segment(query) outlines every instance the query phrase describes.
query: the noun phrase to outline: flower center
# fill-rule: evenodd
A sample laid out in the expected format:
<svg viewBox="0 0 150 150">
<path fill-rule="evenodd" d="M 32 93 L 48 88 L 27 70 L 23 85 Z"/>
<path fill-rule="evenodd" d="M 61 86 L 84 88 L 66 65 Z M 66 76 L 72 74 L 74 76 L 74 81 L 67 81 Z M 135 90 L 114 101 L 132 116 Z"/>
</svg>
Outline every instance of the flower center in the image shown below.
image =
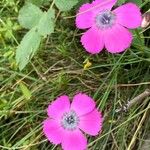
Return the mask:
<svg viewBox="0 0 150 150">
<path fill-rule="evenodd" d="M 114 25 L 116 18 L 115 14 L 114 14 L 110 11 L 103 11 L 105 12 L 100 12 L 96 17 L 96 26 L 101 29 L 106 29 L 112 27 Z"/>
<path fill-rule="evenodd" d="M 71 130 L 75 130 L 78 126 L 79 122 L 79 118 L 75 112 L 73 111 L 71 111 L 67 113 L 64 113 L 62 117 L 61 124 L 64 129 Z"/>
</svg>

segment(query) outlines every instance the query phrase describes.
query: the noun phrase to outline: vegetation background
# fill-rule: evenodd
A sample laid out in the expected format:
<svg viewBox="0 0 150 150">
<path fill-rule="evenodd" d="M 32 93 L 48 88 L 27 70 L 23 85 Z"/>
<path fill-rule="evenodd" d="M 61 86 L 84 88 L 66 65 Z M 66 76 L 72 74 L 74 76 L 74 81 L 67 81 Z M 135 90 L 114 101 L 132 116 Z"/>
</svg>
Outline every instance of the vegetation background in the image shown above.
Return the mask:
<svg viewBox="0 0 150 150">
<path fill-rule="evenodd" d="M 88 138 L 89 142 L 89 150 L 146 150 L 150 149 L 149 137 L 150 131 L 150 115 L 149 111 L 150 107 L 150 98 L 143 99 L 142 103 L 136 104 L 126 112 L 115 113 L 115 110 L 121 107 L 133 98 L 141 93 L 150 87 L 150 31 L 148 26 L 146 29 L 138 29 L 133 31 L 134 39 L 132 46 L 128 50 L 121 54 L 113 55 L 104 51 L 97 55 L 89 55 L 85 51 L 80 43 L 80 37 L 83 31 L 77 29 L 74 22 L 76 13 L 79 7 L 82 3 L 89 2 L 88 0 L 81 0 L 69 11 L 62 12 L 54 5 L 52 6 L 53 1 L 47 0 L 44 6 L 44 0 L 28 0 L 39 6 L 43 11 L 48 10 L 51 5 L 55 11 L 55 28 L 53 33 L 42 38 L 39 48 L 33 58 L 29 60 L 28 64 L 21 72 L 15 60 L 16 50 L 23 36 L 29 31 L 19 25 L 18 20 L 19 11 L 23 6 L 26 0 L 1 0 L 0 3 L 0 149 L 5 150 L 59 150 L 60 146 L 55 146 L 49 143 L 42 132 L 42 121 L 47 117 L 46 110 L 48 104 L 54 100 L 58 95 L 66 94 L 71 97 L 80 91 L 87 93 L 95 99 L 98 107 L 102 112 L 105 118 L 102 133 L 96 137 Z M 150 9 L 150 0 L 141 1 L 139 0 L 131 0 L 139 5 L 143 14 Z M 128 1 L 122 0 L 118 0 L 119 5 Z"/>
</svg>

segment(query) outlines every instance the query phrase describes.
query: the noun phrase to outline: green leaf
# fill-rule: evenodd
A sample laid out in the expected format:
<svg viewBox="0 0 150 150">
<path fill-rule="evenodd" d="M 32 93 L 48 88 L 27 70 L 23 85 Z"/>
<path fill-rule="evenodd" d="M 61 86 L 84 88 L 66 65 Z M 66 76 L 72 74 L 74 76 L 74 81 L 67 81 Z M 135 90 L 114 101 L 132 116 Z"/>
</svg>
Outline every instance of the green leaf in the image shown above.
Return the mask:
<svg viewBox="0 0 150 150">
<path fill-rule="evenodd" d="M 21 70 L 26 66 L 30 59 L 30 57 L 31 59 L 37 50 L 40 44 L 41 38 L 41 37 L 37 31 L 37 30 L 38 29 L 34 28 L 30 30 L 23 38 L 21 42 L 16 51 L 16 61 L 19 66 L 20 71 Z"/>
<path fill-rule="evenodd" d="M 143 0 L 127 0 L 127 2 L 132 2 L 140 6 L 143 2 L 141 1 Z"/>
<path fill-rule="evenodd" d="M 67 11 L 73 8 L 78 2 L 78 0 L 56 0 L 54 1 L 56 6 L 57 6 L 60 11 Z"/>
<path fill-rule="evenodd" d="M 46 12 L 44 12 L 41 18 L 37 27 L 38 31 L 40 35 L 45 36 L 53 32 L 54 32 L 54 28 L 55 22 L 54 24 L 55 15 L 55 11 L 52 9 L 50 9 Z"/>
<path fill-rule="evenodd" d="M 118 5 L 121 5 L 127 1 L 125 0 L 118 0 L 117 4 L 118 2 Z"/>
<path fill-rule="evenodd" d="M 131 43 L 138 45 L 140 42 L 141 47 L 144 46 L 144 38 L 141 37 L 144 37 L 143 33 L 139 33 L 143 30 L 141 29 L 135 29 L 137 30 L 132 30 L 132 32 L 134 36 L 133 42 Z"/>
<path fill-rule="evenodd" d="M 40 6 L 42 5 L 49 4 L 47 3 L 51 0 L 27 0 L 27 2 L 30 2 L 35 5 Z"/>
<path fill-rule="evenodd" d="M 34 27 L 38 24 L 41 17 L 43 13 L 38 7 L 30 3 L 26 3 L 20 10 L 19 13 L 18 20 L 21 26 L 25 28 L 30 29 Z"/>
<path fill-rule="evenodd" d="M 30 91 L 27 87 L 26 85 L 21 82 L 22 83 L 19 83 L 20 88 L 24 96 L 28 101 L 31 97 L 32 96 Z"/>
</svg>

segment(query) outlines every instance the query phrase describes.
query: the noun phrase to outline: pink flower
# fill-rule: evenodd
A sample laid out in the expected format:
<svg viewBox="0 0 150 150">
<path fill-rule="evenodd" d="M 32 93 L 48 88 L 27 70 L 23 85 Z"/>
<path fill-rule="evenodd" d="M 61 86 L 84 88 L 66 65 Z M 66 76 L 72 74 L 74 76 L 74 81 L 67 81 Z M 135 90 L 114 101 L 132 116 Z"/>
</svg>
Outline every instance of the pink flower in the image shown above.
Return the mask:
<svg viewBox="0 0 150 150">
<path fill-rule="evenodd" d="M 97 135 L 100 130 L 101 132 L 102 125 L 102 121 L 103 121 L 101 113 L 95 108 L 95 104 L 94 100 L 85 94 L 80 93 L 74 96 L 72 104 L 70 104 L 69 97 L 65 95 L 58 97 L 52 104 L 48 106 L 47 112 L 49 117 L 43 122 L 43 131 L 48 140 L 55 144 L 62 144 L 62 148 L 65 150 L 85 150 L 87 146 L 87 140 L 82 131 L 93 136 Z"/>
<path fill-rule="evenodd" d="M 132 29 L 134 29 L 141 26 L 142 16 L 140 10 L 136 5 L 132 3 L 128 3 L 123 5 L 119 7 L 114 10 L 111 10 L 113 6 L 117 1 L 118 0 L 96 0 L 91 3 L 91 4 L 87 3 L 81 6 L 77 15 L 76 20 L 76 26 L 80 29 L 90 29 L 84 33 L 81 38 L 81 42 L 87 52 L 94 54 L 96 54 L 100 52 L 104 47 L 111 53 L 118 53 L 122 52 L 131 45 L 132 39 L 132 35 L 130 31 L 129 32 L 127 28 Z"/>
</svg>

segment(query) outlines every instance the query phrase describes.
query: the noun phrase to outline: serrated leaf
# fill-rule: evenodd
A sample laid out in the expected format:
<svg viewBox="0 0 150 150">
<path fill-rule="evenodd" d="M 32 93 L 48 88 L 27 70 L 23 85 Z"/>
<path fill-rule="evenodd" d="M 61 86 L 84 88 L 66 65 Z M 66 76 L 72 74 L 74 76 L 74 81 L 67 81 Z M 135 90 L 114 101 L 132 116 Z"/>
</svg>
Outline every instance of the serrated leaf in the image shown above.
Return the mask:
<svg viewBox="0 0 150 150">
<path fill-rule="evenodd" d="M 54 25 L 55 11 L 52 9 L 50 9 L 46 12 L 44 12 L 41 18 L 37 27 L 38 31 L 40 35 L 45 36 L 52 33 L 53 31 L 54 33 Z"/>
<path fill-rule="evenodd" d="M 74 7 L 78 2 L 78 0 L 56 0 L 54 1 L 56 6 L 57 6 L 60 11 L 68 11 Z"/>
<path fill-rule="evenodd" d="M 28 63 L 30 59 L 30 57 L 31 59 L 37 50 L 40 44 L 41 38 L 41 37 L 37 31 L 37 30 L 38 29 L 34 28 L 30 30 L 23 38 L 21 42 L 16 51 L 16 61 L 19 66 L 19 69 L 22 70 Z"/>
<path fill-rule="evenodd" d="M 26 85 L 21 82 L 20 84 L 19 82 L 19 85 L 24 97 L 28 100 L 30 99 L 32 95 L 30 91 L 27 87 Z"/>
<path fill-rule="evenodd" d="M 35 5 L 39 6 L 47 4 L 50 0 L 27 0 L 27 2 L 29 2 Z"/>
<path fill-rule="evenodd" d="M 20 9 L 19 13 L 18 20 L 21 26 L 25 28 L 30 29 L 34 27 L 38 24 L 41 17 L 43 13 L 37 6 L 32 4 L 33 3 L 27 3 Z"/>
</svg>

